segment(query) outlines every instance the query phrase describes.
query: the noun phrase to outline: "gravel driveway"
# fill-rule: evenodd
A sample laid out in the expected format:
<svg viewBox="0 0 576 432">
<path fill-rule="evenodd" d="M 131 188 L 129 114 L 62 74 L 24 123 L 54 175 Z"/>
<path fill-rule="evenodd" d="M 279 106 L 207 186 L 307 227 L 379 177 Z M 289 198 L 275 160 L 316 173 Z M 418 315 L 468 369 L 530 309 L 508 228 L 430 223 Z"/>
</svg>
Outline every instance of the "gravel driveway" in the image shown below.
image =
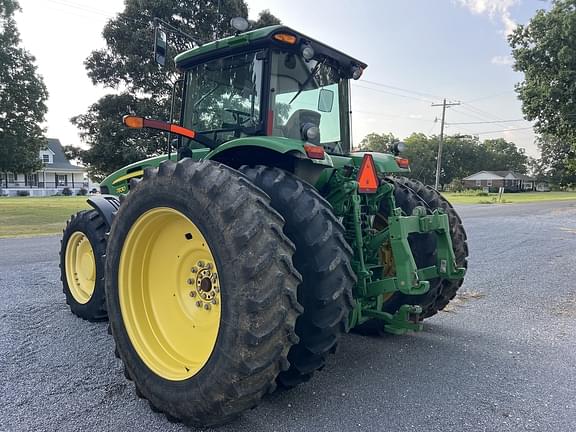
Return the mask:
<svg viewBox="0 0 576 432">
<path fill-rule="evenodd" d="M 574 431 L 576 427 L 576 202 L 477 206 L 459 207 L 469 236 L 471 254 L 469 274 L 459 296 L 447 310 L 428 320 L 423 332 L 407 336 L 374 338 L 346 335 L 339 351 L 313 380 L 293 390 L 274 393 L 257 408 L 219 431 L 523 431 Z M 0 240 L 0 431 L 185 431 L 182 425 L 169 423 L 163 416 L 152 412 L 146 402 L 137 398 L 132 384 L 124 379 L 120 362 L 113 356 L 113 344 L 104 324 L 91 324 L 73 317 L 65 304 L 59 280 L 57 236 Z"/>
</svg>

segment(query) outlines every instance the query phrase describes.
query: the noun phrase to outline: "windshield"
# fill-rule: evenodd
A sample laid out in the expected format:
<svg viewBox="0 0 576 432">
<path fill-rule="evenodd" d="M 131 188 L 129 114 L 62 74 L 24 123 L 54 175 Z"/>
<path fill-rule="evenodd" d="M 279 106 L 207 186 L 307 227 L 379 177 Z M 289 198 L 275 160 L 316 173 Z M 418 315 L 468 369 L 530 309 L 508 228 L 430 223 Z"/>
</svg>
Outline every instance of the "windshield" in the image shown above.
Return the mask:
<svg viewBox="0 0 576 432">
<path fill-rule="evenodd" d="M 262 76 L 263 54 L 259 51 L 225 57 L 193 67 L 187 73 L 186 99 L 183 120 L 183 126 L 196 131 L 200 135 L 217 145 L 231 139 L 253 134 L 261 126 L 260 97 L 262 90 Z"/>
<path fill-rule="evenodd" d="M 278 51 L 272 51 L 272 65 L 270 105 L 273 115 L 273 122 L 272 135 L 302 140 L 303 136 L 302 130 L 305 125 L 311 123 L 320 129 L 319 137 L 310 142 L 323 145 L 329 150 L 337 149 L 341 143 L 340 118 L 339 112 L 338 97 L 340 77 L 337 68 L 331 65 L 327 59 L 314 59 L 307 61 L 300 55 Z"/>
</svg>

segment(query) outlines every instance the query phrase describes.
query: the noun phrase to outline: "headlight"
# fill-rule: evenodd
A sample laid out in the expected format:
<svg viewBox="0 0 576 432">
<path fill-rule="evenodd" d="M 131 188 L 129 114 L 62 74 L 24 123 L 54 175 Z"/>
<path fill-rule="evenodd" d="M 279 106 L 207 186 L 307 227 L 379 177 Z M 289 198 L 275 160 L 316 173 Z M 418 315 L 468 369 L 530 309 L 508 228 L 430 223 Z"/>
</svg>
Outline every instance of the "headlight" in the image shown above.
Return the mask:
<svg viewBox="0 0 576 432">
<path fill-rule="evenodd" d="M 309 45 L 305 45 L 302 50 L 302 57 L 307 61 L 312 60 L 315 54 L 315 53 L 314 49 Z"/>
</svg>

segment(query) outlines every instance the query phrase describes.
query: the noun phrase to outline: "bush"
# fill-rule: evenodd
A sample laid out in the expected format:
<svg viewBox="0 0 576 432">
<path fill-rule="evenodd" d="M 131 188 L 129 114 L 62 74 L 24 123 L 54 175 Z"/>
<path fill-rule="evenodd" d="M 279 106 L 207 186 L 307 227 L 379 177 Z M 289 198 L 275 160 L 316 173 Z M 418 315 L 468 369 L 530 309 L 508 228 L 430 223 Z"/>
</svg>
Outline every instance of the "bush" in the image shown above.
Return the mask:
<svg viewBox="0 0 576 432">
<path fill-rule="evenodd" d="M 27 190 L 17 190 L 17 193 L 16 191 L 17 196 L 23 196 L 21 197 L 28 196 L 30 195 L 30 192 Z"/>
<path fill-rule="evenodd" d="M 72 190 L 68 187 L 64 187 L 62 191 L 62 195 L 67 196 L 71 196 L 73 194 Z"/>
<path fill-rule="evenodd" d="M 83 196 L 87 195 L 88 191 L 87 189 L 83 188 L 81 188 L 77 193 L 78 196 Z"/>
<path fill-rule="evenodd" d="M 464 182 L 460 179 L 454 179 L 448 186 L 448 190 L 454 192 L 462 192 L 466 189 L 465 188 Z"/>
<path fill-rule="evenodd" d="M 477 191 L 475 195 L 478 196 L 489 196 L 489 192 L 483 191 Z"/>
</svg>

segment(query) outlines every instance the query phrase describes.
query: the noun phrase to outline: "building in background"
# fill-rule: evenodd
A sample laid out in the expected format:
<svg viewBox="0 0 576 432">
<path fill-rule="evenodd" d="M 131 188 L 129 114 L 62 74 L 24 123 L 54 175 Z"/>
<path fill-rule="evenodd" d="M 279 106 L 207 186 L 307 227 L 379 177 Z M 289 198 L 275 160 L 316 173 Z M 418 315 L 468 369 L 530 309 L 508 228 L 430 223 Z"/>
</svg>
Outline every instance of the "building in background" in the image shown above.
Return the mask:
<svg viewBox="0 0 576 432">
<path fill-rule="evenodd" d="M 0 194 L 5 195 L 18 195 L 20 191 L 27 191 L 30 196 L 48 196 L 65 193 L 69 191 L 75 195 L 82 189 L 87 190 L 89 185 L 86 168 L 72 165 L 65 155 L 59 140 L 49 138 L 46 149 L 40 151 L 39 158 L 42 160 L 43 168 L 31 174 L 15 173 L 2 173 L 0 180 Z M 65 187 L 69 190 L 64 191 Z"/>
<path fill-rule="evenodd" d="M 491 191 L 498 191 L 499 187 L 503 187 L 505 192 L 538 191 L 548 191 L 549 189 L 547 182 L 537 182 L 536 179 L 527 175 L 513 172 L 514 171 L 481 171 L 463 179 L 465 188 L 470 189 L 487 189 Z"/>
</svg>

